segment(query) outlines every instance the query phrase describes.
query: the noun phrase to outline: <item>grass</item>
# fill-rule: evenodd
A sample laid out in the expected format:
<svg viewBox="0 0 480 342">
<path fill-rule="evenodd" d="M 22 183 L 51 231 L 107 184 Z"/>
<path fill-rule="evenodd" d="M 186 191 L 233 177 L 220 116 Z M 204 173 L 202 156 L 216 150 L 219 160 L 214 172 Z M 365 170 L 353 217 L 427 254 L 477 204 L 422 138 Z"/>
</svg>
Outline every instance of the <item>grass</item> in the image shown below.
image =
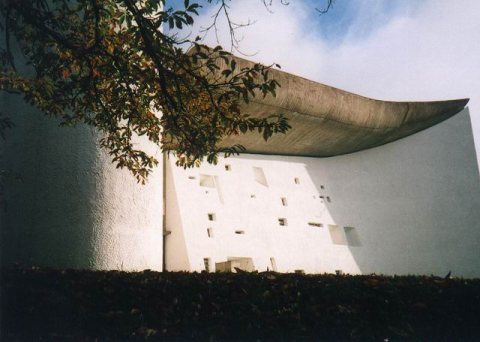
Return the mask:
<svg viewBox="0 0 480 342">
<path fill-rule="evenodd" d="M 267 273 L 251 274 L 163 273 L 148 271 L 140 272 L 61 270 L 34 267 L 30 268 L 10 268 L 1 270 L 1 341 L 38 339 L 103 340 L 148 339 L 157 340 L 343 340 L 348 339 L 371 340 L 480 340 L 480 279 L 445 279 L 436 277 L 416 276 L 389 277 L 376 275 L 359 276 L 341 275 L 312 275 Z"/>
</svg>

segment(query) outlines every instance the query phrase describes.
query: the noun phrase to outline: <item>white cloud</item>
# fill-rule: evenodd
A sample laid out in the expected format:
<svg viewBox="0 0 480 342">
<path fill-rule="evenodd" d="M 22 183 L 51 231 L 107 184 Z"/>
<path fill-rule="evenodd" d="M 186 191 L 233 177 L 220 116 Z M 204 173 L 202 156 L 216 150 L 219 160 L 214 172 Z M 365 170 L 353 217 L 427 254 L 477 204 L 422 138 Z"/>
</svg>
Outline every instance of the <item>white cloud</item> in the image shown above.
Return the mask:
<svg viewBox="0 0 480 342">
<path fill-rule="evenodd" d="M 268 13 L 259 0 L 233 1 L 232 16 L 238 20 L 256 19 L 256 24 L 243 30 L 244 39 L 241 44 L 242 52 L 258 54 L 249 58 L 266 63 L 277 62 L 282 65 L 282 69 L 316 81 L 375 98 L 393 100 L 437 100 L 469 97 L 472 121 L 478 154 L 480 150 L 480 19 L 480 0 L 428 0 L 413 5 L 407 1 L 405 6 L 396 8 L 393 13 L 385 13 L 385 0 L 359 0 L 355 2 L 356 15 L 345 38 L 338 44 L 332 45 L 318 34 L 318 26 L 313 22 L 316 14 L 302 2 L 289 6 L 275 6 L 273 15 Z M 205 24 L 211 20 L 207 15 L 199 19 Z M 375 30 L 371 30 L 372 22 L 378 23 Z M 214 43 L 211 35 L 206 42 Z M 220 35 L 224 40 L 226 35 L 224 30 Z"/>
</svg>

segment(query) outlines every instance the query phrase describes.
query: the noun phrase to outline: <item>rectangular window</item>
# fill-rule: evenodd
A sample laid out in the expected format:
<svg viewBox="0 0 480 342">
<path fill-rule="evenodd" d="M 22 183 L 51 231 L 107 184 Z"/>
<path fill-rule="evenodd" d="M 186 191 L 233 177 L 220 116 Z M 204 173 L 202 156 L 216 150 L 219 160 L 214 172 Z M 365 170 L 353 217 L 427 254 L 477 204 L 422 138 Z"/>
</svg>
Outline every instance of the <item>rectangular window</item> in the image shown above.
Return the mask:
<svg viewBox="0 0 480 342">
<path fill-rule="evenodd" d="M 214 188 L 216 188 L 215 177 L 211 175 L 207 175 L 201 174 L 203 175 L 200 175 L 199 185 L 203 187 Z"/>
<path fill-rule="evenodd" d="M 245 234 L 245 231 L 241 230 L 237 230 L 236 229 L 235 234 L 241 235 Z"/>
<path fill-rule="evenodd" d="M 345 235 L 343 229 L 341 229 L 336 225 L 330 225 L 328 226 L 330 235 L 332 242 L 332 243 L 340 245 L 347 245 L 347 243 Z"/>
<path fill-rule="evenodd" d="M 231 165 L 230 164 L 226 164 L 225 166 L 225 170 L 227 171 L 231 171 Z"/>
<path fill-rule="evenodd" d="M 300 179 L 296 177 L 294 179 L 294 183 L 296 184 L 300 184 Z"/>
<path fill-rule="evenodd" d="M 207 233 L 209 238 L 213 238 L 214 236 L 213 228 L 207 228 Z"/>
<path fill-rule="evenodd" d="M 282 197 L 281 200 L 282 205 L 284 206 L 288 206 L 287 198 L 286 197 Z"/>
<path fill-rule="evenodd" d="M 276 272 L 277 271 L 277 267 L 275 258 L 271 257 L 270 258 L 270 262 L 272 270 L 272 271 Z"/>
<path fill-rule="evenodd" d="M 207 214 L 208 216 L 208 220 L 211 221 L 216 221 L 216 217 L 215 213 L 209 213 Z"/>
<path fill-rule="evenodd" d="M 210 258 L 204 258 L 203 261 L 204 259 L 204 264 L 205 270 L 206 272 L 210 272 Z"/>
<path fill-rule="evenodd" d="M 278 222 L 280 226 L 286 226 L 288 225 L 287 220 L 286 218 L 278 218 Z"/>
<path fill-rule="evenodd" d="M 316 222 L 308 222 L 308 225 L 314 227 L 323 227 L 323 224 Z"/>
<path fill-rule="evenodd" d="M 188 179 L 193 180 L 197 178 L 194 176 L 188 176 Z"/>
<path fill-rule="evenodd" d="M 327 202 L 331 202 L 331 199 L 328 195 L 326 198 Z"/>
</svg>

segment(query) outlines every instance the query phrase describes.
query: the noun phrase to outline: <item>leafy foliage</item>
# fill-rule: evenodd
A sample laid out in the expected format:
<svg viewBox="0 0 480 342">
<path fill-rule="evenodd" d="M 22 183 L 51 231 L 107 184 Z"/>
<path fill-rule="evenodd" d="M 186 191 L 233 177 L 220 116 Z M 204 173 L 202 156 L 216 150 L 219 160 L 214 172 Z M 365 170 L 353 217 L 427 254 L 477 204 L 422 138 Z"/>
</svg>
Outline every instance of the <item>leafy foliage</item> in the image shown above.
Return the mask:
<svg viewBox="0 0 480 342">
<path fill-rule="evenodd" d="M 107 149 L 117 167 L 130 169 L 139 182 L 144 182 L 152 169 L 159 161 L 135 145 L 136 136 L 144 136 L 167 152 L 172 152 L 178 156 L 178 165 L 185 167 L 197 166 L 203 158 L 214 163 L 220 151 L 228 155 L 242 151 L 242 145 L 222 149 L 218 147 L 222 137 L 257 130 L 266 140 L 274 133 L 285 133 L 290 126 L 282 115 L 262 119 L 254 118 L 239 110 L 239 101 L 249 101 L 250 97 L 274 95 L 279 84 L 268 76 L 269 66 L 256 64 L 252 67 L 238 68 L 231 54 L 219 46 L 212 49 L 200 45 L 198 40 L 180 39 L 174 34 L 164 34 L 161 29 L 163 25 L 179 29 L 192 25 L 201 5 L 185 0 L 183 10 L 174 10 L 165 7 L 165 0 L 5 0 L 0 6 L 2 29 L 5 36 L 5 46 L 0 47 L 0 90 L 21 95 L 29 103 L 48 115 L 60 118 L 63 125 L 87 124 L 95 127 L 103 134 L 99 144 Z"/>
</svg>

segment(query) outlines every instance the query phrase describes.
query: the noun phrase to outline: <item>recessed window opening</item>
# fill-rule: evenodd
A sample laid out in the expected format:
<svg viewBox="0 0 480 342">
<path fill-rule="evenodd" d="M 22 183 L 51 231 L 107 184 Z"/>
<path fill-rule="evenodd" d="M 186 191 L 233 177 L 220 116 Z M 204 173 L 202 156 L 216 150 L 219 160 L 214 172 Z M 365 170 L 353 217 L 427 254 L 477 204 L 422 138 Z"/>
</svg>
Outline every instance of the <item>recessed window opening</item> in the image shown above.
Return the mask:
<svg viewBox="0 0 480 342">
<path fill-rule="evenodd" d="M 342 229 L 336 225 L 329 225 L 328 227 L 332 243 L 340 245 L 347 245 L 347 242 L 343 229 Z"/>
<path fill-rule="evenodd" d="M 199 183 L 201 187 L 215 188 L 216 186 L 215 177 L 211 175 L 207 175 L 202 174 L 200 177 Z"/>
<path fill-rule="evenodd" d="M 355 228 L 356 227 L 347 226 L 345 228 L 344 226 L 344 231 L 345 235 L 348 245 L 352 246 L 357 247 L 361 246 L 361 242 L 357 231 Z"/>
<path fill-rule="evenodd" d="M 266 187 L 268 187 L 268 183 L 264 172 L 262 168 L 258 167 L 253 167 L 254 178 L 256 182 Z"/>
<path fill-rule="evenodd" d="M 254 194 L 252 194 L 251 193 L 250 198 L 256 198 L 256 195 Z"/>
<path fill-rule="evenodd" d="M 308 225 L 314 227 L 323 227 L 323 224 L 322 223 L 314 222 L 308 222 Z"/>
<path fill-rule="evenodd" d="M 193 180 L 197 178 L 194 176 L 188 176 L 188 179 Z"/>
<path fill-rule="evenodd" d="M 320 189 L 325 189 L 324 185 L 320 185 Z"/>
<path fill-rule="evenodd" d="M 203 259 L 204 261 L 204 267 L 206 272 L 210 272 L 210 267 L 211 261 L 210 263 L 210 258 L 205 258 Z"/>
<path fill-rule="evenodd" d="M 207 216 L 208 216 L 208 220 L 211 221 L 216 221 L 216 214 L 214 213 L 208 213 Z"/>
<path fill-rule="evenodd" d="M 207 234 L 209 238 L 213 238 L 214 236 L 213 228 L 207 228 Z"/>
<path fill-rule="evenodd" d="M 326 198 L 327 202 L 331 202 L 331 199 L 328 195 Z"/>
<path fill-rule="evenodd" d="M 283 206 L 288 206 L 287 198 L 285 197 L 281 197 L 281 202 Z"/>
<path fill-rule="evenodd" d="M 288 223 L 286 218 L 278 218 L 278 222 L 280 226 L 287 226 L 288 224 Z"/>
<path fill-rule="evenodd" d="M 272 271 L 276 272 L 274 271 L 277 271 L 277 267 L 275 258 L 274 257 L 270 257 L 270 262 L 272 270 Z"/>
<path fill-rule="evenodd" d="M 227 171 L 231 171 L 231 165 L 230 164 L 226 164 L 225 166 L 225 170 Z"/>
<path fill-rule="evenodd" d="M 245 234 L 245 231 L 241 230 L 235 230 L 235 234 L 241 235 Z"/>
<path fill-rule="evenodd" d="M 297 177 L 294 178 L 294 183 L 296 184 L 300 184 L 300 179 Z"/>
<path fill-rule="evenodd" d="M 199 185 L 202 187 L 212 188 L 217 190 L 218 198 L 221 203 L 223 203 L 223 196 L 220 183 L 219 178 L 218 176 L 208 175 L 204 174 L 200 175 Z M 209 193 L 207 189 L 206 191 L 204 192 Z"/>
</svg>

